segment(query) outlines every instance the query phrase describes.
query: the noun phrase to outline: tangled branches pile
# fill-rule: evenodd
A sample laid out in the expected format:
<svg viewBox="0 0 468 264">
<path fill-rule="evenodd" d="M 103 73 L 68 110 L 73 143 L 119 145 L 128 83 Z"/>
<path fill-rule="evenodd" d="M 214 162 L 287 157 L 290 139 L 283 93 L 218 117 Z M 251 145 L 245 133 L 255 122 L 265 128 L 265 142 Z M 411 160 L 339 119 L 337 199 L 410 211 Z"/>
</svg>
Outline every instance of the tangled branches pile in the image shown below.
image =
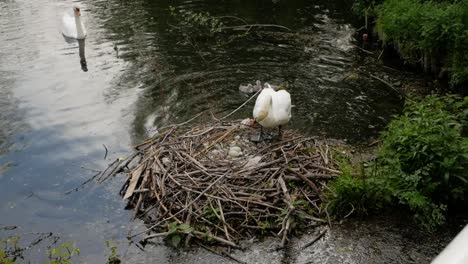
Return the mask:
<svg viewBox="0 0 468 264">
<path fill-rule="evenodd" d="M 103 177 L 107 177 L 127 166 L 134 160 L 132 169 L 123 169 L 129 174 L 121 192 L 135 213 L 135 217 L 143 218 L 149 226 L 148 231 L 156 231 L 145 238 L 165 237 L 176 247 L 184 237 L 187 244 L 193 237 L 205 242 L 214 241 L 234 248 L 240 240 L 259 235 L 273 234 L 281 237 L 283 247 L 292 231 L 301 231 L 306 227 L 326 223 L 321 205 L 326 181 L 340 174 L 335 168 L 331 151 L 326 143 L 320 143 L 313 138 L 307 138 L 290 131 L 284 132 L 281 141 L 254 143 L 248 139 L 258 131 L 251 127 L 235 121 L 196 126 L 190 129 L 184 129 L 180 126 L 172 126 L 137 147 L 134 155 L 125 161 L 113 165 Z M 233 149 L 242 150 L 234 155 Z"/>
</svg>

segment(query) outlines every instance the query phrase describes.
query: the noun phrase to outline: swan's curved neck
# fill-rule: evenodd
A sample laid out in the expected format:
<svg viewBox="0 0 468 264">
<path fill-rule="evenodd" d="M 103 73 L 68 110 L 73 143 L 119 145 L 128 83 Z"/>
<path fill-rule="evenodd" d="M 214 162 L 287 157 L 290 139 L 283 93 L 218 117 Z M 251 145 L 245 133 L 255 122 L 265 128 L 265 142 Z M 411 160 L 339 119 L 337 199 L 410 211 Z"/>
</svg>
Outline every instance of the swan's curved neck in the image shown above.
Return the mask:
<svg viewBox="0 0 468 264">
<path fill-rule="evenodd" d="M 259 105 L 261 109 L 268 112 L 272 106 L 272 96 L 269 94 L 267 94 L 260 100 Z"/>
<path fill-rule="evenodd" d="M 82 22 L 81 21 L 81 17 L 75 14 L 75 21 L 77 32 L 77 36 L 79 37 L 84 35 L 84 31 Z"/>
</svg>

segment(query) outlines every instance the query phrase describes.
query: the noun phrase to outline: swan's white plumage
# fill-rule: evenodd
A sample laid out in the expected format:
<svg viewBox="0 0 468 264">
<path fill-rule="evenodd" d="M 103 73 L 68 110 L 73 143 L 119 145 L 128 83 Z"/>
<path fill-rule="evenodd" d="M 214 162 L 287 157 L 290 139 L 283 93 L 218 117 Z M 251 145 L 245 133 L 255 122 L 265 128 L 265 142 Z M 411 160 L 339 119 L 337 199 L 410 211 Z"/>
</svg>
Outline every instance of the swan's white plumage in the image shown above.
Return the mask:
<svg viewBox="0 0 468 264">
<path fill-rule="evenodd" d="M 75 12 L 74 11 L 75 16 L 71 16 L 67 13 L 65 13 L 62 19 L 62 32 L 65 37 L 79 39 L 85 39 L 87 34 L 86 29 L 82 21 L 81 22 L 81 17 Z"/>
<path fill-rule="evenodd" d="M 257 120 L 259 124 L 266 128 L 271 128 L 276 127 L 287 124 L 291 117 L 291 101 L 290 94 L 284 90 L 276 91 L 267 83 L 265 83 L 265 88 L 261 92 L 257 98 L 253 112 L 253 117 Z"/>
</svg>

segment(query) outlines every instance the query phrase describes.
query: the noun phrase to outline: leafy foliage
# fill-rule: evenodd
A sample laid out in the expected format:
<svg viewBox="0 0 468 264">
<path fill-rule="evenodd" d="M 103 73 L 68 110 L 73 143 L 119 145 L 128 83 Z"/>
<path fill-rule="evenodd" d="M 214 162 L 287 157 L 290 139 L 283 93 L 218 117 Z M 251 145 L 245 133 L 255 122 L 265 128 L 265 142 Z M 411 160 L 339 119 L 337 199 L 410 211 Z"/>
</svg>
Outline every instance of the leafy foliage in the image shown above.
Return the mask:
<svg viewBox="0 0 468 264">
<path fill-rule="evenodd" d="M 339 214 L 344 214 L 352 210 L 362 213 L 380 211 L 386 208 L 406 208 L 412 213 L 415 221 L 427 230 L 431 230 L 444 223 L 446 209 L 451 205 L 458 204 L 468 201 L 468 139 L 466 135 L 468 127 L 468 97 L 464 99 L 453 96 L 438 97 L 434 96 L 429 96 L 420 102 L 410 102 L 405 106 L 404 113 L 390 123 L 387 130 L 381 135 L 382 144 L 378 152 L 376 161 L 359 177 L 354 177 L 346 173 L 332 184 L 332 192 L 329 206 L 332 211 Z"/>
<path fill-rule="evenodd" d="M 189 234 L 193 231 L 193 229 L 190 225 L 186 224 L 180 224 L 176 222 L 172 222 L 168 227 L 168 230 L 166 238 L 170 243 L 173 247 L 177 248 L 181 242 L 182 238 Z"/>
<path fill-rule="evenodd" d="M 460 84 L 468 80 L 468 55 L 465 48 L 468 47 L 468 1 L 442 1 L 438 2 L 415 0 L 386 0 L 375 8 L 375 12 L 377 17 L 377 24 L 376 28 L 385 44 L 393 44 L 399 51 L 403 58 L 411 62 L 421 61 L 421 59 L 437 61 L 451 74 L 451 84 L 455 85 Z"/>
</svg>

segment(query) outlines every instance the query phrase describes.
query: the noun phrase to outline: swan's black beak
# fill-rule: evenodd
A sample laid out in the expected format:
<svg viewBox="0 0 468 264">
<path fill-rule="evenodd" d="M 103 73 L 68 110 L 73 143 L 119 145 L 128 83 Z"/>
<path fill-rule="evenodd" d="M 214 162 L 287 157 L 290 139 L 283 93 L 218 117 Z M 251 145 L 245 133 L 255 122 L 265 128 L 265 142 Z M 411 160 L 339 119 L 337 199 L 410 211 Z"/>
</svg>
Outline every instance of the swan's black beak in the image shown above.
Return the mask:
<svg viewBox="0 0 468 264">
<path fill-rule="evenodd" d="M 75 7 L 74 10 L 77 16 L 81 16 L 81 13 L 79 8 L 77 7 Z"/>
</svg>

